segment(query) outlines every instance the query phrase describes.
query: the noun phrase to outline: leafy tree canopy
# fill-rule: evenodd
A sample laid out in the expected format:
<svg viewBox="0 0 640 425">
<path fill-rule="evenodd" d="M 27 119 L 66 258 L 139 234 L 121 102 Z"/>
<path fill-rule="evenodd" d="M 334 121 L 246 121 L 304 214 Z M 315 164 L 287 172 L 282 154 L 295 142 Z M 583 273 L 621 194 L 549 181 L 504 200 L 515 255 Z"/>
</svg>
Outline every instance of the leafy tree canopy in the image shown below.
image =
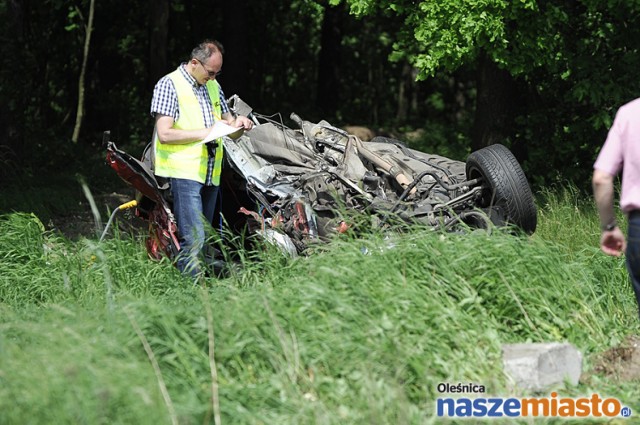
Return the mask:
<svg viewBox="0 0 640 425">
<path fill-rule="evenodd" d="M 401 22 L 390 58 L 395 60 L 406 58 L 418 69 L 417 80 L 423 80 L 453 71 L 463 66 L 479 67 L 485 57 L 521 84 L 520 93 L 514 93 L 526 107 L 513 122 L 520 123 L 511 129 L 511 140 L 519 139 L 529 146 L 536 169 L 546 174 L 563 169 L 584 170 L 571 177 L 582 177 L 588 171 L 617 109 L 622 104 L 640 95 L 640 83 L 636 77 L 640 59 L 637 41 L 640 37 L 640 0 L 550 0 L 546 1 L 524 0 L 381 0 L 344 0 L 349 4 L 351 13 L 360 17 L 378 14 L 401 17 Z"/>
<path fill-rule="evenodd" d="M 393 58 L 409 57 L 420 70 L 419 80 L 434 75 L 439 69 L 454 70 L 466 62 L 473 61 L 481 51 L 487 52 L 494 61 L 510 71 L 514 75 L 520 75 L 540 67 L 550 67 L 565 79 L 572 72 L 567 63 L 577 48 L 600 48 L 602 43 L 615 37 L 620 24 L 627 31 L 632 23 L 638 22 L 638 8 L 640 1 L 611 0 L 606 2 L 595 0 L 557 1 L 538 2 L 534 0 L 458 0 L 428 1 L 396 0 L 391 1 L 357 0 L 346 0 L 354 15 L 363 16 L 378 13 L 394 14 L 404 17 L 404 25 L 399 30 L 398 40 L 394 45 Z M 581 46 L 576 39 L 584 39 L 585 31 L 589 32 L 587 40 Z"/>
</svg>

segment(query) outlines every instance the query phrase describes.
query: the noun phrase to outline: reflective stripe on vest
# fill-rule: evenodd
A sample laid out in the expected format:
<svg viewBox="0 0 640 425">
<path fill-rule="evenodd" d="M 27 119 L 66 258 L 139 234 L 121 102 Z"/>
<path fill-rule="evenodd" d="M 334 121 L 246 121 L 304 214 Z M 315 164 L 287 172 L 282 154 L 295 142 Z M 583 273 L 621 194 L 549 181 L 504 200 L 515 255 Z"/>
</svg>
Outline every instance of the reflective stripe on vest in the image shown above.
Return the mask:
<svg viewBox="0 0 640 425">
<path fill-rule="evenodd" d="M 162 144 L 156 136 L 155 143 L 155 174 L 160 176 L 187 179 L 205 183 L 206 179 L 208 160 L 207 147 L 203 144 L 199 145 L 195 142 L 184 144 Z M 173 82 L 177 97 L 180 114 L 178 120 L 174 122 L 173 128 L 189 130 L 194 129 L 200 129 L 205 127 L 203 112 L 190 84 L 182 75 L 179 69 L 167 75 Z M 209 80 L 207 84 L 207 89 L 213 105 L 214 117 L 220 120 L 221 112 L 218 88 L 217 82 Z M 221 147 L 223 142 L 218 139 L 213 174 L 213 184 L 219 185 L 223 153 Z"/>
</svg>

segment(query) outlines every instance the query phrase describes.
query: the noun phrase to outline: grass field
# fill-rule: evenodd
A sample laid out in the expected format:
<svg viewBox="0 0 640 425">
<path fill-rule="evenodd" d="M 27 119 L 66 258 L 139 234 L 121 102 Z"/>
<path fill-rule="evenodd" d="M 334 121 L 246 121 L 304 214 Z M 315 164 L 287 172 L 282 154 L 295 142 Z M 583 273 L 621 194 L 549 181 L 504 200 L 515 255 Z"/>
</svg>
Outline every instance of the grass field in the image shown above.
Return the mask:
<svg viewBox="0 0 640 425">
<path fill-rule="evenodd" d="M 605 351 L 623 344 L 629 336 L 639 334 L 637 310 L 622 259 L 607 257 L 598 251 L 599 226 L 593 205 L 570 188 L 539 194 L 539 229 L 531 238 L 499 232 L 461 235 L 433 233 L 419 228 L 404 234 L 370 232 L 362 237 L 346 236 L 314 249 L 314 255 L 290 260 L 274 249 L 245 254 L 241 270 L 225 279 L 209 279 L 204 288 L 181 276 L 167 261 L 148 261 L 141 239 L 122 235 L 98 243 L 95 238 L 73 242 L 46 230 L 34 214 L 16 213 L 0 216 L 0 424 L 204 424 L 427 424 L 444 422 L 435 416 L 434 405 L 438 383 L 479 383 L 495 396 L 527 396 L 511 388 L 501 370 L 501 343 L 569 341 L 584 354 L 584 375 L 580 385 L 559 390 L 563 396 L 580 397 L 595 393 L 617 398 L 640 415 L 640 385 L 595 368 Z"/>
</svg>

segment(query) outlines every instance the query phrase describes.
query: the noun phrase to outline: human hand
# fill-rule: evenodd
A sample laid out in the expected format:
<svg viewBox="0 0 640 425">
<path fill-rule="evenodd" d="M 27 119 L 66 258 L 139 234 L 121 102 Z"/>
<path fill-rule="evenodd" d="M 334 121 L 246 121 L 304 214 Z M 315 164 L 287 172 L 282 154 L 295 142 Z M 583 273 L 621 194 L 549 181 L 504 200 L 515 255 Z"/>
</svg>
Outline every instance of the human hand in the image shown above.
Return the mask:
<svg viewBox="0 0 640 425">
<path fill-rule="evenodd" d="M 253 123 L 248 117 L 238 115 L 235 119 L 234 125 L 237 127 L 241 127 L 245 129 L 246 130 L 250 130 L 252 129 L 254 124 Z"/>
<path fill-rule="evenodd" d="M 223 119 L 223 121 L 231 126 L 238 128 L 238 130 L 230 134 L 229 133 L 229 137 L 233 139 L 237 139 L 246 131 L 250 130 L 253 126 L 253 122 L 246 117 L 242 116 L 236 116 L 238 117 Z"/>
<path fill-rule="evenodd" d="M 615 227 L 615 228 L 609 231 L 603 231 L 600 241 L 600 248 L 605 254 L 618 257 L 626 250 L 626 241 L 624 236 L 622 232 L 619 227 Z"/>
</svg>

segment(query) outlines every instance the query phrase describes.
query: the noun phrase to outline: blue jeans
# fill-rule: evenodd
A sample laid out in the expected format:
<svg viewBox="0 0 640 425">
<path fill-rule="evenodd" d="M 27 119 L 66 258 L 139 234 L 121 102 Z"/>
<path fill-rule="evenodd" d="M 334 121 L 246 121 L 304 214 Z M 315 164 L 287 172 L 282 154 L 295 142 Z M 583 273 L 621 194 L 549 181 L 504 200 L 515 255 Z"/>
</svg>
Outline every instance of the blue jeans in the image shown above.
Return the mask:
<svg viewBox="0 0 640 425">
<path fill-rule="evenodd" d="M 640 309 L 640 211 L 632 211 L 629 215 L 628 237 L 626 255 L 627 266 L 631 281 L 635 294 L 637 303 Z"/>
<path fill-rule="evenodd" d="M 215 209 L 219 186 L 206 186 L 201 183 L 191 180 L 171 178 L 171 191 L 173 199 L 173 211 L 175 215 L 179 232 L 180 252 L 177 259 L 177 267 L 182 273 L 197 277 L 201 272 L 201 260 L 203 256 L 203 249 L 205 238 L 205 231 L 211 227 Z"/>
</svg>

